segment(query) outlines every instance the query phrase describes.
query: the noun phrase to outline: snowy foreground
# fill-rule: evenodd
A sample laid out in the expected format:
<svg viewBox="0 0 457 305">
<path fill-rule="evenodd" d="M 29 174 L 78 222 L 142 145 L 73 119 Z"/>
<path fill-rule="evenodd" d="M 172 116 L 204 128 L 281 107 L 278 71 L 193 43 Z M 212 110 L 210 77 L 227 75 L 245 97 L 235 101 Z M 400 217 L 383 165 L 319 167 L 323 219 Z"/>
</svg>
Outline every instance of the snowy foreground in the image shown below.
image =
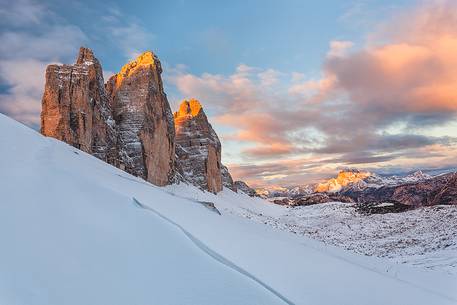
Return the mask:
<svg viewBox="0 0 457 305">
<path fill-rule="evenodd" d="M 275 229 L 235 215 L 250 199 L 255 206 L 255 200 L 224 190 L 216 204 L 222 215 L 194 199 L 204 200 L 211 196 L 198 192 L 195 188 L 183 185 L 158 188 L 140 180 L 54 139 L 45 138 L 34 131 L 0 114 L 0 183 L 1 187 L 0 216 L 0 304 L 41 304 L 45 305 L 78 304 L 110 305 L 119 304 L 193 304 L 198 305 L 249 304 L 371 304 L 434 304 L 457 304 L 457 275 L 439 269 L 428 270 L 395 263 L 390 260 L 359 255 L 305 237 Z M 263 209 L 276 213 L 274 205 L 265 205 Z"/>
<path fill-rule="evenodd" d="M 400 213 L 360 215 L 353 204 L 335 202 L 308 206 L 288 207 L 272 204 L 264 200 L 248 198 L 224 189 L 224 193 L 217 196 L 210 194 L 205 194 L 207 200 L 212 200 L 224 214 L 237 215 L 285 231 L 319 240 L 327 244 L 337 246 L 364 255 L 382 257 L 392 262 L 404 263 L 409 265 L 428 270 L 437 270 L 447 273 L 457 275 L 457 206 L 444 206 L 425 207 Z"/>
</svg>

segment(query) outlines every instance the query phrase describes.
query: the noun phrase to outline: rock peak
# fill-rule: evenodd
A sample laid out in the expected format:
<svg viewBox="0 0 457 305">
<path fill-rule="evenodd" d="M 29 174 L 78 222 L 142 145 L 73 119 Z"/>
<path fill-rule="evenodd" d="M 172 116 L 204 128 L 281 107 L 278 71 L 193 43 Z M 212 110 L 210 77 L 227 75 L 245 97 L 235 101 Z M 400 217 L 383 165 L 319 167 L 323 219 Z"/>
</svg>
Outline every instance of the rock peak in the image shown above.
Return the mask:
<svg viewBox="0 0 457 305">
<path fill-rule="evenodd" d="M 46 136 L 50 136 L 66 142 L 107 162 L 113 163 L 116 158 L 115 139 L 114 129 L 111 124 L 112 120 L 111 111 L 104 87 L 102 68 L 91 49 L 80 47 L 76 65 L 49 65 L 46 70 L 46 77 L 45 88 L 42 100 L 41 125 L 41 133 Z"/>
<path fill-rule="evenodd" d="M 205 190 L 216 193 L 222 190 L 223 186 L 223 174 L 227 186 L 233 187 L 233 182 L 229 174 L 227 169 L 223 169 L 221 162 L 221 144 L 216 134 L 203 111 L 202 107 L 199 101 L 195 99 L 191 99 L 182 101 L 178 111 L 174 113 L 174 120 L 176 132 L 176 142 L 178 162 L 183 170 L 184 178 L 194 184 Z"/>
<path fill-rule="evenodd" d="M 326 181 L 318 184 L 315 189 L 315 192 L 336 192 L 340 190 L 344 187 L 348 185 L 353 183 L 357 183 L 372 175 L 370 172 L 362 171 L 355 169 L 342 169 L 338 174 L 336 178 L 333 178 Z"/>
<path fill-rule="evenodd" d="M 149 66 L 154 68 L 158 68 L 160 74 L 162 72 L 160 62 L 156 55 L 151 51 L 146 51 L 138 56 L 137 58 L 129 62 L 121 68 L 119 75 L 123 77 L 127 77 L 134 73 L 137 69 L 147 67 Z"/>
<path fill-rule="evenodd" d="M 153 52 L 148 50 L 139 55 L 134 61 L 135 62 L 139 64 L 155 64 L 155 61 L 158 60 L 156 56 Z"/>
<path fill-rule="evenodd" d="M 87 62 L 93 62 L 97 60 L 94 55 L 93 51 L 91 49 L 81 46 L 79 50 L 78 56 L 76 62 L 76 64 L 83 64 Z"/>
<path fill-rule="evenodd" d="M 178 112 L 175 113 L 175 118 L 180 117 L 186 116 L 191 115 L 189 116 L 194 117 L 198 115 L 203 109 L 201 103 L 196 99 L 191 99 L 189 100 L 183 100 L 180 105 Z"/>
</svg>

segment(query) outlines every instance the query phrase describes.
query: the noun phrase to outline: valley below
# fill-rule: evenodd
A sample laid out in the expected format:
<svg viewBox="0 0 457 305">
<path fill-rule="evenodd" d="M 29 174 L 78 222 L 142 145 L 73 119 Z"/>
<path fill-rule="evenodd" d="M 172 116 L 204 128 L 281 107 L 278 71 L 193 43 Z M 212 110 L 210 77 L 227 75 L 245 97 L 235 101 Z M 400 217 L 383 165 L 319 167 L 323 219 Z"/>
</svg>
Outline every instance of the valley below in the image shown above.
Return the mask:
<svg viewBox="0 0 457 305">
<path fill-rule="evenodd" d="M 423 207 L 400 213 L 390 213 L 366 215 L 359 212 L 354 204 L 337 202 L 332 202 L 308 206 L 286 207 L 271 204 L 264 206 L 260 202 L 256 204 L 235 206 L 226 204 L 221 209 L 225 212 L 247 218 L 256 222 L 264 224 L 279 230 L 290 232 L 294 234 L 318 240 L 326 244 L 336 246 L 359 254 L 384 258 L 392 262 L 405 264 L 424 269 L 438 270 L 453 274 L 457 274 L 457 211 L 457 206 L 444 206 Z"/>
</svg>

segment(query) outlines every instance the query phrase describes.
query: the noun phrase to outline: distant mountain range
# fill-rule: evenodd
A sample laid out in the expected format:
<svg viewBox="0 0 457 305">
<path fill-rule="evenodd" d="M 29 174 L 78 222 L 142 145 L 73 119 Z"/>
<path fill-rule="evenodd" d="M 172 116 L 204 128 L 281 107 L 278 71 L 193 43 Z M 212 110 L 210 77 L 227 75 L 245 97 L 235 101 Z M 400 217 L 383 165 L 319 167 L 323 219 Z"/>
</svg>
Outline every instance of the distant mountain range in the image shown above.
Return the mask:
<svg viewBox="0 0 457 305">
<path fill-rule="evenodd" d="M 354 168 L 351 168 L 342 170 L 338 173 L 336 178 L 329 179 L 320 183 L 308 184 L 300 186 L 287 187 L 275 186 L 255 189 L 258 195 L 264 198 L 287 197 L 291 197 L 304 195 L 308 195 L 314 193 L 325 193 L 323 192 L 336 193 L 349 187 L 362 189 L 370 187 L 392 186 L 412 182 L 416 182 L 432 178 L 434 176 L 419 171 L 403 176 L 398 175 L 384 176 L 366 171 L 362 171 Z"/>
<path fill-rule="evenodd" d="M 411 174 L 403 176 L 394 175 L 390 176 L 384 176 L 356 169 L 347 169 L 339 172 L 337 176 L 321 183 L 289 188 L 279 187 L 268 189 L 258 189 L 257 194 L 277 204 L 293 206 L 315 204 L 336 201 L 362 204 L 360 208 L 371 212 L 376 211 L 388 212 L 393 211 L 401 211 L 420 206 L 447 204 L 457 204 L 457 173 L 450 173 L 434 175 L 426 174 L 421 171 L 417 171 Z"/>
</svg>

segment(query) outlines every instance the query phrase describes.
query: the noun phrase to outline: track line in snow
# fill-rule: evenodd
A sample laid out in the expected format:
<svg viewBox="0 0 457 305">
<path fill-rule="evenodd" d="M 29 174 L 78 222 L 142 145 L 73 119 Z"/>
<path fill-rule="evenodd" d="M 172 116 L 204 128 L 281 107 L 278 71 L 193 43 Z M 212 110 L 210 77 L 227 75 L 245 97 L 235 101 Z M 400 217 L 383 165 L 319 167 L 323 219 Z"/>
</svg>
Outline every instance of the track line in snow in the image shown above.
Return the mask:
<svg viewBox="0 0 457 305">
<path fill-rule="evenodd" d="M 157 216 L 179 229 L 192 243 L 205 253 L 218 262 L 252 280 L 264 288 L 287 304 L 290 305 L 296 305 L 291 301 L 284 296 L 249 272 L 238 266 L 232 262 L 210 248 L 200 240 L 185 229 L 182 226 L 170 219 L 151 207 L 145 205 L 140 202 L 133 196 L 133 204 L 138 208 L 144 209 L 153 213 Z"/>
<path fill-rule="evenodd" d="M 213 202 L 204 201 L 200 201 L 193 198 L 178 195 L 172 192 L 162 189 L 162 191 L 168 194 L 178 198 L 187 200 L 196 203 L 198 203 L 213 212 L 219 215 L 223 215 L 221 213 L 214 204 Z M 148 186 L 153 187 L 158 187 L 153 185 L 146 181 L 144 181 L 138 180 L 142 178 L 136 178 L 138 179 L 127 177 L 119 174 L 115 174 L 118 176 L 124 179 Z"/>
</svg>

